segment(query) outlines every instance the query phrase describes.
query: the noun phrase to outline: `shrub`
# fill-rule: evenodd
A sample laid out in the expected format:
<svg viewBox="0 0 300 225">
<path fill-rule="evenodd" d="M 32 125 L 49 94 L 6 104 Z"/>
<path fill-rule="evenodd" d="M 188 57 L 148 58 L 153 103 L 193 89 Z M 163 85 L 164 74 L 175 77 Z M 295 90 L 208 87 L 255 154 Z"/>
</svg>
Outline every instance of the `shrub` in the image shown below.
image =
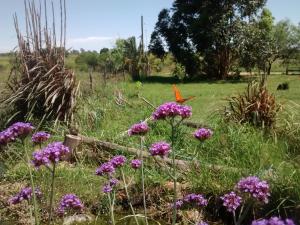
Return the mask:
<svg viewBox="0 0 300 225">
<path fill-rule="evenodd" d="M 260 127 L 272 127 L 275 125 L 277 113 L 280 109 L 280 105 L 276 103 L 274 95 L 270 94 L 269 93 L 265 85 L 256 81 L 253 81 L 249 83 L 247 88 L 244 93 L 240 94 L 236 96 L 232 97 L 228 100 L 229 106 L 226 110 L 225 116 L 229 119 L 241 123 L 249 123 L 255 126 Z"/>
<path fill-rule="evenodd" d="M 6 104 L 10 104 L 21 118 L 31 118 L 32 115 L 44 119 L 53 119 L 65 121 L 69 120 L 72 116 L 73 111 L 78 88 L 77 87 L 74 73 L 65 67 L 65 35 L 65 31 L 62 24 L 61 33 L 60 46 L 56 40 L 56 35 L 52 35 L 52 32 L 55 31 L 55 24 L 51 29 L 41 26 L 41 9 L 33 7 L 27 8 L 25 4 L 26 18 L 26 24 L 33 32 L 26 32 L 26 35 L 22 35 L 19 29 L 17 17 L 14 17 L 15 27 L 19 44 L 13 68 L 9 81 L 9 87 L 11 91 L 5 101 Z M 61 15 L 65 9 L 61 8 Z M 39 26 L 35 27 L 38 22 Z"/>
</svg>

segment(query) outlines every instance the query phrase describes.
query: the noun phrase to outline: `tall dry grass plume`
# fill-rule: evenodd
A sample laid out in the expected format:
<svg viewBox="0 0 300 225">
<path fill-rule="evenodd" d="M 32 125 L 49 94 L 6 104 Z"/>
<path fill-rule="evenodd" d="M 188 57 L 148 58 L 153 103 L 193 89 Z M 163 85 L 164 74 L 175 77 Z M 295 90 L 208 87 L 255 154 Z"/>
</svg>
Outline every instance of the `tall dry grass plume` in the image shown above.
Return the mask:
<svg viewBox="0 0 300 225">
<path fill-rule="evenodd" d="M 34 1 L 24 0 L 25 10 L 26 35 L 22 34 L 19 28 L 18 16 L 14 14 L 14 23 L 17 35 L 18 43 L 18 47 L 15 53 L 15 61 L 8 81 L 8 85 L 10 92 L 4 102 L 12 106 L 18 118 L 30 119 L 34 116 L 43 120 L 41 121 L 52 119 L 63 121 L 68 121 L 72 119 L 77 94 L 79 85 L 75 82 L 75 75 L 72 70 L 65 68 L 66 24 L 66 5 L 65 0 L 60 0 L 60 30 L 57 35 L 55 19 L 55 12 L 53 2 L 51 6 L 52 20 L 52 25 L 48 24 L 47 5 L 45 0 L 43 7 L 40 1 L 37 5 Z"/>
</svg>

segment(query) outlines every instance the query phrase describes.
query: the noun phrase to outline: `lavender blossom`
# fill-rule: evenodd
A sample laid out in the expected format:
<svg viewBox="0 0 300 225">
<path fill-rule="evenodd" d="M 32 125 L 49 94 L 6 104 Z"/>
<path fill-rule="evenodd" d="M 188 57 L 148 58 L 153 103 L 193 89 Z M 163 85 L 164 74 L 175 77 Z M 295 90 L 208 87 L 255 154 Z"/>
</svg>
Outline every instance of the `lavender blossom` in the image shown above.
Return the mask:
<svg viewBox="0 0 300 225">
<path fill-rule="evenodd" d="M 198 129 L 196 132 L 195 130 L 194 137 L 197 139 L 201 141 L 203 141 L 210 138 L 212 136 L 213 132 L 209 129 L 203 128 Z"/>
<path fill-rule="evenodd" d="M 184 202 L 181 200 L 177 200 L 175 204 L 173 204 L 173 208 L 174 206 L 177 210 L 178 209 L 182 207 Z"/>
<path fill-rule="evenodd" d="M 189 118 L 192 114 L 191 107 L 189 106 L 180 105 L 174 102 L 168 102 L 159 106 L 156 110 L 152 115 L 153 119 L 156 120 L 164 119 L 168 118 L 172 118 L 178 116 L 182 118 L 182 119 Z"/>
<path fill-rule="evenodd" d="M 251 194 L 252 197 L 262 202 L 267 203 L 268 203 L 268 197 L 270 196 L 270 192 L 268 183 L 266 181 L 262 181 L 257 177 L 253 176 L 249 176 L 240 180 L 237 185 L 237 188 L 242 192 Z"/>
<path fill-rule="evenodd" d="M 266 219 L 260 220 L 256 220 L 252 221 L 251 225 L 295 225 L 295 224 L 291 219 L 287 219 L 283 220 L 278 217 L 272 217 L 268 220 Z"/>
<path fill-rule="evenodd" d="M 135 169 L 139 169 L 141 167 L 142 161 L 138 159 L 133 159 L 133 161 L 132 159 L 130 163 L 132 168 Z"/>
<path fill-rule="evenodd" d="M 50 137 L 50 134 L 46 132 L 42 131 L 40 132 L 36 132 L 38 133 L 33 134 L 32 138 L 32 142 L 36 144 L 40 144 L 47 141 Z"/>
<path fill-rule="evenodd" d="M 109 185 L 112 187 L 116 186 L 119 182 L 120 181 L 114 178 L 111 178 L 109 181 Z"/>
<path fill-rule="evenodd" d="M 204 198 L 203 195 L 199 194 L 191 193 L 193 194 L 189 194 L 184 197 L 184 201 L 191 204 L 196 204 L 198 206 L 206 206 L 208 203 L 207 199 Z"/>
<path fill-rule="evenodd" d="M 128 134 L 129 136 L 136 135 L 144 135 L 148 132 L 149 128 L 146 122 L 143 122 L 139 123 L 132 125 L 130 129 L 128 130 Z"/>
<path fill-rule="evenodd" d="M 197 225 L 208 225 L 208 223 L 204 222 L 201 222 L 197 223 Z"/>
<path fill-rule="evenodd" d="M 13 197 L 9 199 L 9 203 L 12 204 L 17 204 L 23 201 L 24 200 L 25 200 L 29 201 L 32 197 L 32 188 L 30 187 L 25 187 L 27 188 L 23 188 L 18 194 Z M 40 198 L 42 194 L 39 188 L 37 188 L 36 187 L 35 192 L 36 197 Z"/>
<path fill-rule="evenodd" d="M 0 145 L 5 145 L 9 143 L 10 142 L 14 141 L 15 139 L 14 132 L 13 134 L 12 130 L 8 129 L 5 130 L 0 132 Z"/>
<path fill-rule="evenodd" d="M 170 144 L 167 143 L 163 141 L 162 141 L 160 142 L 159 142 L 152 144 L 149 150 L 151 155 L 154 156 L 159 156 L 163 157 L 168 155 L 170 153 L 171 149 L 171 148 Z"/>
<path fill-rule="evenodd" d="M 102 176 L 106 174 L 110 175 L 115 172 L 115 168 L 113 164 L 111 162 L 108 162 L 104 163 L 99 167 L 96 170 L 96 175 Z"/>
<path fill-rule="evenodd" d="M 33 158 L 32 162 L 35 167 L 38 168 L 43 165 L 47 167 L 50 163 L 55 164 L 59 162 L 59 161 L 63 161 L 67 155 L 70 151 L 68 147 L 64 146 L 62 142 L 53 142 L 41 150 L 39 150 L 33 153 Z"/>
<path fill-rule="evenodd" d="M 121 155 L 119 155 L 114 157 L 110 160 L 110 161 L 115 168 L 116 168 L 120 167 L 124 165 L 126 161 L 127 160 L 125 156 Z"/>
<path fill-rule="evenodd" d="M 228 212 L 235 212 L 235 211 L 240 205 L 242 200 L 243 199 L 234 192 L 229 192 L 231 193 L 226 194 L 220 198 L 223 200 L 223 206 L 225 206 L 226 207 Z"/>
<path fill-rule="evenodd" d="M 63 196 L 61 200 L 58 208 L 57 211 L 60 216 L 63 216 L 66 212 L 66 210 L 72 210 L 78 212 L 82 212 L 84 206 L 79 198 L 74 194 L 65 194 L 67 195 Z"/>
<path fill-rule="evenodd" d="M 108 184 L 105 184 L 102 189 L 103 193 L 110 193 L 112 191 L 112 187 Z"/>
<path fill-rule="evenodd" d="M 18 122 L 16 123 L 15 123 L 6 129 L 0 132 L 0 145 L 5 145 L 9 143 L 10 142 L 14 141 L 18 138 L 23 138 L 27 136 L 34 128 L 30 123 Z"/>
<path fill-rule="evenodd" d="M 17 122 L 15 123 L 8 128 L 11 129 L 15 136 L 15 137 L 19 137 L 22 138 L 26 136 L 30 133 L 31 133 L 34 128 L 31 124 L 32 123 Z"/>
</svg>

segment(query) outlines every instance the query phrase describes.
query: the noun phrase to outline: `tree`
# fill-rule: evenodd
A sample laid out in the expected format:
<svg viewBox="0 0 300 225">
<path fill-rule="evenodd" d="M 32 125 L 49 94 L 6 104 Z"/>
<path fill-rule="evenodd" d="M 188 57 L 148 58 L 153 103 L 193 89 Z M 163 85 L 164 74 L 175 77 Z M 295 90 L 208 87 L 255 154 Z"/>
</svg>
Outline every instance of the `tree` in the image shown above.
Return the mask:
<svg viewBox="0 0 300 225">
<path fill-rule="evenodd" d="M 158 31 L 154 31 L 151 35 L 151 38 L 149 46 L 148 45 L 149 52 L 161 59 L 165 56 L 166 53 L 164 48 L 161 36 L 160 37 Z"/>
<path fill-rule="evenodd" d="M 283 20 L 274 25 L 274 19 L 271 13 L 268 9 L 263 9 L 260 16 L 257 18 L 253 18 L 251 22 L 246 26 L 242 33 L 241 43 L 239 51 L 240 53 L 240 65 L 250 72 L 255 66 L 269 75 L 273 64 L 276 60 L 281 59 L 286 66 L 288 63 L 298 55 L 300 37 L 298 34 L 298 27 L 293 25 L 289 20 Z"/>
<path fill-rule="evenodd" d="M 76 56 L 75 63 L 80 66 L 83 70 L 86 70 L 88 68 L 92 69 L 94 71 L 98 65 L 98 53 L 96 52 L 87 51 L 80 53 L 77 57 Z"/>
<path fill-rule="evenodd" d="M 201 72 L 201 63 L 200 58 L 203 58 L 204 70 L 206 74 L 220 79 L 226 78 L 233 63 L 236 59 L 237 54 L 236 50 L 239 44 L 241 30 L 245 24 L 246 19 L 251 17 L 256 14 L 258 10 L 264 6 L 266 0 L 256 0 L 252 1 L 244 0 L 189 0 L 175 0 L 171 9 L 163 9 L 159 14 L 155 29 L 165 40 L 170 51 L 174 55 L 175 59 L 185 67 L 186 73 L 192 76 Z"/>
</svg>

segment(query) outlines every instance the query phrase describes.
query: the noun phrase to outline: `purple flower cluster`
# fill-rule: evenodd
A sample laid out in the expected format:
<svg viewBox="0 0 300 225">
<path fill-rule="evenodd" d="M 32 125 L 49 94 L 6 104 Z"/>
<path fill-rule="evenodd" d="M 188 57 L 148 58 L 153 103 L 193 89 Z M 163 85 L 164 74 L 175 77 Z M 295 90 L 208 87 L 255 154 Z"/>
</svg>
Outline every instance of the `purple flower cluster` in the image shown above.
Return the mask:
<svg viewBox="0 0 300 225">
<path fill-rule="evenodd" d="M 235 211 L 240 205 L 242 200 L 243 199 L 234 192 L 230 192 L 230 193 L 223 195 L 225 196 L 220 197 L 223 201 L 223 206 L 225 206 L 228 212 L 235 212 Z"/>
<path fill-rule="evenodd" d="M 239 190 L 242 192 L 251 194 L 252 197 L 262 202 L 267 203 L 268 203 L 268 198 L 270 195 L 270 191 L 268 183 L 266 181 L 262 181 L 257 177 L 253 176 L 249 176 L 240 180 L 237 185 L 238 190 Z"/>
<path fill-rule="evenodd" d="M 201 222 L 197 223 L 197 225 L 208 225 L 208 223 L 204 222 Z"/>
<path fill-rule="evenodd" d="M 113 164 L 111 162 L 108 162 L 104 163 L 99 167 L 96 170 L 96 175 L 101 176 L 106 175 L 104 174 L 110 175 L 114 173 L 115 172 L 115 168 Z"/>
<path fill-rule="evenodd" d="M 256 220 L 251 223 L 251 225 L 295 225 L 295 224 L 291 219 L 287 219 L 283 220 L 277 217 L 272 217 L 268 220 L 266 219 L 260 220 Z"/>
<path fill-rule="evenodd" d="M 126 162 L 126 157 L 121 155 L 119 155 L 114 157 L 110 160 L 110 161 L 115 168 L 117 168 L 123 166 Z"/>
<path fill-rule="evenodd" d="M 54 142 L 52 143 L 51 143 L 47 146 L 41 150 L 37 151 L 33 153 L 33 158 L 32 162 L 35 167 L 38 168 L 43 165 L 47 166 L 52 163 L 53 164 L 55 164 L 59 162 L 60 161 L 64 160 L 65 157 L 70 151 L 68 147 L 64 146 L 62 142 Z"/>
<path fill-rule="evenodd" d="M 82 212 L 84 206 L 79 198 L 74 194 L 65 194 L 67 195 L 63 196 L 61 200 L 58 208 L 57 211 L 60 216 L 62 216 L 65 214 L 66 210 L 73 210 L 78 212 Z"/>
<path fill-rule="evenodd" d="M 15 196 L 9 199 L 9 203 L 12 204 L 17 204 L 23 201 L 24 200 L 30 200 L 32 197 L 32 189 L 31 187 L 27 187 L 25 188 L 24 188 Z M 42 194 L 39 188 L 36 188 L 35 191 L 35 195 L 39 198 L 40 198 Z"/>
<path fill-rule="evenodd" d="M 204 198 L 203 195 L 199 194 L 192 193 L 187 195 L 183 198 L 184 202 L 197 205 L 198 206 L 207 206 L 208 202 L 207 199 Z"/>
<path fill-rule="evenodd" d="M 107 193 L 106 194 L 111 192 L 112 190 L 112 186 L 108 185 L 110 184 L 105 184 L 102 189 L 103 193 Z"/>
<path fill-rule="evenodd" d="M 139 123 L 132 125 L 130 129 L 128 130 L 128 134 L 129 136 L 136 135 L 144 135 L 148 132 L 149 128 L 146 122 L 143 122 Z"/>
<path fill-rule="evenodd" d="M 188 118 L 192 115 L 192 110 L 190 106 L 181 105 L 174 102 L 168 102 L 159 106 L 156 110 L 152 115 L 153 119 L 156 120 L 165 119 L 169 117 L 171 118 L 174 117 L 179 116 L 183 119 Z"/>
<path fill-rule="evenodd" d="M 109 183 L 105 184 L 102 189 L 103 193 L 109 193 L 113 190 L 113 186 L 114 188 L 119 182 L 120 181 L 114 178 L 111 178 L 109 181 Z"/>
<path fill-rule="evenodd" d="M 107 175 L 109 179 L 109 182 L 102 187 L 103 194 L 104 193 L 110 193 L 113 189 L 119 182 L 117 179 L 111 177 L 114 172 L 115 174 L 116 169 L 119 167 L 123 166 L 126 162 L 127 160 L 125 156 L 119 155 L 118 156 L 114 156 L 110 161 L 106 162 L 101 165 L 96 170 L 96 175 L 101 176 Z"/>
<path fill-rule="evenodd" d="M 196 132 L 195 130 L 194 137 L 197 139 L 201 141 L 203 141 L 210 138 L 211 137 L 213 133 L 210 129 L 205 128 L 202 128 L 198 129 Z"/>
<path fill-rule="evenodd" d="M 5 145 L 13 141 L 17 138 L 23 138 L 27 136 L 34 128 L 30 123 L 18 122 L 16 123 L 15 123 L 6 129 L 0 132 L 0 145 Z"/>
<path fill-rule="evenodd" d="M 170 144 L 167 143 L 163 141 L 160 142 L 154 143 L 153 143 L 150 148 L 149 150 L 151 155 L 154 156 L 162 156 L 160 157 L 166 156 L 170 153 L 171 149 L 171 148 Z"/>
<path fill-rule="evenodd" d="M 174 203 L 176 204 L 173 204 L 173 208 L 174 207 L 177 209 L 181 208 L 183 206 L 184 202 L 182 200 L 178 200 Z"/>
<path fill-rule="evenodd" d="M 142 161 L 138 159 L 134 159 L 130 161 L 132 162 L 130 163 L 132 168 L 135 169 L 139 169 L 141 167 Z"/>
<path fill-rule="evenodd" d="M 36 144 L 40 144 L 46 141 L 50 138 L 50 134 L 46 132 L 42 131 L 40 132 L 36 132 L 38 133 L 33 134 L 32 138 L 32 142 Z"/>
</svg>

